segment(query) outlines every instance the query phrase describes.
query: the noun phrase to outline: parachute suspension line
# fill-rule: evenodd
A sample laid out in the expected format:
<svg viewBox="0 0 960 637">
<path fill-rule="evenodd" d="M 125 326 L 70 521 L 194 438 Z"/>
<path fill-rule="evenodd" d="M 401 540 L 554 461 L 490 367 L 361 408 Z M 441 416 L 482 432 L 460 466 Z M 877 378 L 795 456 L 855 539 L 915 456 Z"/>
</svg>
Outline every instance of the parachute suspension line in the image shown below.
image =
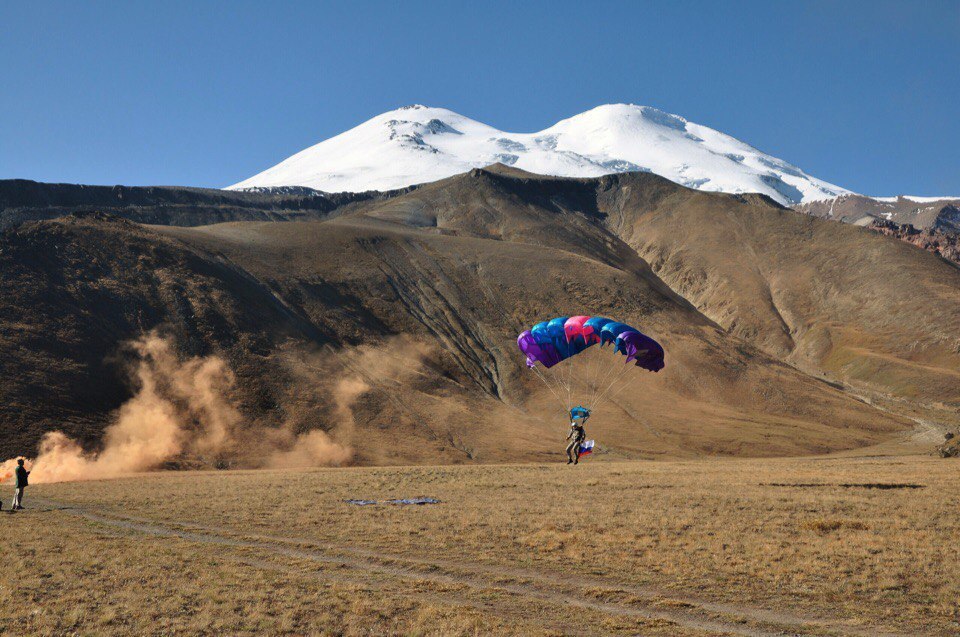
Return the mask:
<svg viewBox="0 0 960 637">
<path fill-rule="evenodd" d="M 610 383 L 602 392 L 599 399 L 601 401 L 608 397 L 611 393 L 611 389 L 626 375 L 629 370 L 630 364 L 624 364 L 624 369 L 619 372 L 615 377 Z"/>
<path fill-rule="evenodd" d="M 618 373 L 617 364 L 610 364 L 607 368 L 598 381 L 592 397 L 594 404 L 599 404 L 599 400 L 603 392 L 602 388 L 607 387 L 608 381 Z"/>
<path fill-rule="evenodd" d="M 561 396 L 558 392 L 539 369 L 535 366 L 531 368 L 536 372 L 538 376 L 543 382 L 548 389 L 553 395 L 557 400 L 562 410 L 564 407 L 564 402 Z"/>
<path fill-rule="evenodd" d="M 593 353 L 595 361 L 595 367 L 590 386 L 590 409 L 596 407 L 596 399 L 599 392 L 601 373 L 605 371 L 604 363 L 608 362 L 604 352 L 596 344 L 597 351 Z"/>
<path fill-rule="evenodd" d="M 567 402 L 564 397 L 565 389 L 561 379 L 555 377 L 552 381 L 556 389 L 558 408 L 561 413 L 565 415 L 567 408 Z M 547 375 L 548 380 L 551 378 Z"/>
<path fill-rule="evenodd" d="M 574 365 L 571 370 L 571 389 L 570 406 L 571 410 L 580 401 L 584 401 L 584 396 L 582 395 L 585 391 L 584 379 L 586 375 L 586 368 L 590 362 L 581 355 L 573 358 Z"/>
<path fill-rule="evenodd" d="M 562 362 L 557 364 L 561 366 L 557 375 L 557 379 L 561 389 L 561 393 L 564 397 L 563 398 L 564 408 L 566 409 L 569 404 L 570 387 L 567 378 L 569 371 L 569 365 L 565 364 L 570 362 L 568 361 L 560 361 Z"/>
<path fill-rule="evenodd" d="M 591 394 L 587 407 L 591 409 L 594 407 L 598 386 L 600 372 L 603 366 L 604 356 L 599 348 L 599 344 L 593 346 L 594 351 L 589 354 L 593 360 L 593 369 L 590 375 L 591 380 L 588 388 Z"/>
<path fill-rule="evenodd" d="M 608 399 L 612 399 L 614 396 L 618 396 L 630 383 L 631 374 L 625 372 L 620 379 L 615 382 L 610 390 L 603 396 Z"/>
<path fill-rule="evenodd" d="M 611 395 L 613 389 L 616 388 L 621 381 L 629 381 L 630 368 L 633 366 L 628 363 L 624 363 L 621 370 L 614 378 L 603 392 L 601 395 L 601 400 L 605 399 Z"/>
<path fill-rule="evenodd" d="M 563 366 L 559 375 L 559 379 L 566 394 L 566 399 L 564 403 L 565 410 L 569 411 L 571 406 L 570 399 L 572 392 L 572 361 L 568 359 L 559 363 Z"/>
<path fill-rule="evenodd" d="M 562 406 L 563 402 L 561 397 L 557 390 L 554 386 L 544 374 L 535 366 L 530 369 L 533 369 L 537 375 Z"/>
<path fill-rule="evenodd" d="M 552 375 L 556 380 L 559 391 L 565 398 L 561 398 L 565 409 L 569 409 L 569 405 L 571 390 L 569 378 L 572 361 L 568 359 L 558 363 L 559 368 L 557 369 L 556 373 Z"/>
<path fill-rule="evenodd" d="M 629 381 L 629 370 L 637 366 L 656 372 L 664 367 L 662 347 L 652 339 L 630 326 L 607 318 L 580 315 L 569 317 L 558 317 L 539 323 L 517 335 L 518 348 L 527 356 L 527 362 L 543 364 L 543 370 L 534 364 L 535 372 L 565 410 L 570 410 L 576 401 L 585 401 L 588 407 L 596 407 L 605 400 L 615 388 L 623 389 Z M 603 351 L 601 340 L 609 344 L 614 351 L 609 354 Z M 596 360 L 590 361 L 587 349 L 592 349 Z M 626 355 L 628 360 L 619 359 L 618 353 Z M 637 360 L 637 365 L 629 365 L 632 358 Z M 616 360 L 624 360 L 619 369 Z M 494 305 L 499 305 L 493 297 Z"/>
<path fill-rule="evenodd" d="M 611 369 L 606 369 L 598 377 L 596 382 L 594 384 L 590 399 L 593 406 L 595 407 L 599 406 L 598 400 L 606 383 L 606 381 L 614 371 Z"/>
<path fill-rule="evenodd" d="M 592 352 L 585 351 L 580 356 L 583 360 L 583 373 L 581 376 L 581 384 L 583 395 L 579 397 L 583 406 L 591 409 L 591 404 L 589 399 L 592 386 L 592 380 L 595 368 L 595 362 Z"/>
<path fill-rule="evenodd" d="M 599 400 L 605 398 L 609 391 L 618 380 L 620 380 L 631 366 L 630 364 L 624 363 L 621 370 L 617 373 L 611 382 L 606 387 L 600 395 Z"/>
</svg>

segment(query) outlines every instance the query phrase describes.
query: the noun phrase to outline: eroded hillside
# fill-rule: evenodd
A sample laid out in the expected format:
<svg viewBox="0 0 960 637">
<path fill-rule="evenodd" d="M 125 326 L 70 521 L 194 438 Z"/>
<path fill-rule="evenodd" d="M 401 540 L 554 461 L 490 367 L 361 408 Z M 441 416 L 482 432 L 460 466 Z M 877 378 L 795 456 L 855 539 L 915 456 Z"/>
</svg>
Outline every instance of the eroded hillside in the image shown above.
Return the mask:
<svg viewBox="0 0 960 637">
<path fill-rule="evenodd" d="M 183 357 L 217 355 L 237 373 L 229 394 L 243 418 L 226 462 L 253 467 L 277 448 L 275 432 L 326 431 L 360 463 L 504 461 L 547 458 L 561 446 L 566 426 L 553 398 L 522 365 L 514 340 L 520 330 L 546 317 L 582 313 L 614 316 L 639 327 L 665 344 L 668 367 L 657 375 L 638 370 L 621 393 L 597 412 L 589 432 L 615 457 L 688 456 L 698 454 L 772 455 L 823 452 L 872 444 L 914 425 L 906 418 L 876 409 L 821 376 L 916 405 L 935 405 L 943 419 L 956 413 L 960 356 L 956 345 L 960 272 L 926 252 L 864 230 L 805 217 L 758 196 L 732 196 L 693 192 L 654 175 L 632 174 L 590 179 L 541 178 L 511 169 L 478 170 L 415 189 L 348 203 L 311 222 L 228 222 L 203 227 L 143 226 L 103 215 L 19 224 L 0 239 L 3 290 L 0 317 L 5 352 L 1 422 L 8 456 L 36 444 L 43 432 L 60 428 L 95 449 L 99 435 L 137 388 L 124 344 L 154 330 L 169 337 Z M 204 464 L 206 458 L 179 458 L 173 463 Z"/>
</svg>

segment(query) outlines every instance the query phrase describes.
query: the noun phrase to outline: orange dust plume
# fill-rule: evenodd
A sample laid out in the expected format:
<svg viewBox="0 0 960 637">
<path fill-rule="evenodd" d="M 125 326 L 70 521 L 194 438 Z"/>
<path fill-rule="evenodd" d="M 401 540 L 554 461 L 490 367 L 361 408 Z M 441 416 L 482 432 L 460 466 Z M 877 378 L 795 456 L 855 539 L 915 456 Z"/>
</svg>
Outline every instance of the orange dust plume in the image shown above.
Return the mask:
<svg viewBox="0 0 960 637">
<path fill-rule="evenodd" d="M 216 356 L 191 358 L 185 361 L 179 359 L 170 340 L 151 332 L 131 344 L 139 359 L 134 374 L 138 389 L 136 394 L 119 409 L 116 421 L 103 432 L 102 450 L 86 453 L 78 443 L 59 431 L 47 432 L 41 440 L 36 458 L 31 461 L 31 483 L 100 479 L 155 469 L 185 453 L 218 455 L 230 451 L 233 431 L 241 421 L 241 414 L 229 401 L 228 394 L 234 383 L 234 376 L 224 360 Z M 15 465 L 15 458 L 0 465 L 0 476 Z"/>
<path fill-rule="evenodd" d="M 291 370 L 298 378 L 298 386 L 331 400 L 333 406 L 328 415 L 329 430 L 310 429 L 300 433 L 312 415 L 299 413 L 295 405 L 287 406 L 290 417 L 283 427 L 265 433 L 269 451 L 265 456 L 263 466 L 275 468 L 317 466 L 340 466 L 351 463 L 356 454 L 355 445 L 360 438 L 357 434 L 357 402 L 365 393 L 377 390 L 381 398 L 386 394 L 401 392 L 410 379 L 422 374 L 423 360 L 433 352 L 432 348 L 407 336 L 396 336 L 376 345 L 362 345 L 337 351 L 330 348 L 306 358 L 290 361 Z"/>
</svg>

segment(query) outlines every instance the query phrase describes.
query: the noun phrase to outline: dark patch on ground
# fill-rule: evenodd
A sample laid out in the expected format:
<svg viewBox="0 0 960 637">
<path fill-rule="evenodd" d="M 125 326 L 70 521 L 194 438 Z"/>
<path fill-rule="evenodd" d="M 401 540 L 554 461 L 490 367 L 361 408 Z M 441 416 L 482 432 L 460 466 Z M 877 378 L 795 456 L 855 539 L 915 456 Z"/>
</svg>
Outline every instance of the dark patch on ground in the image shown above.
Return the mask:
<svg viewBox="0 0 960 637">
<path fill-rule="evenodd" d="M 903 489 L 920 489 L 925 488 L 925 485 L 910 483 L 761 483 L 760 486 L 784 487 L 807 488 L 826 488 L 830 487 L 851 488 L 876 489 L 882 490 Z"/>
</svg>

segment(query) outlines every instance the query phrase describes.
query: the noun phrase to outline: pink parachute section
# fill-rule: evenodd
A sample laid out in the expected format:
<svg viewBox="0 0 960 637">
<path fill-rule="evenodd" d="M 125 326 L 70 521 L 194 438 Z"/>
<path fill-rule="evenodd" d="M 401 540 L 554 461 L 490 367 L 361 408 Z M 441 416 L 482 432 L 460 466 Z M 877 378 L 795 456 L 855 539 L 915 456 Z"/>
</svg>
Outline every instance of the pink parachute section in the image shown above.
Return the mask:
<svg viewBox="0 0 960 637">
<path fill-rule="evenodd" d="M 564 324 L 564 332 L 568 342 L 573 342 L 579 336 L 582 340 L 584 345 L 588 346 L 594 344 L 600 343 L 600 337 L 593 327 L 585 324 L 592 317 L 588 316 L 575 316 L 567 319 Z"/>
</svg>

